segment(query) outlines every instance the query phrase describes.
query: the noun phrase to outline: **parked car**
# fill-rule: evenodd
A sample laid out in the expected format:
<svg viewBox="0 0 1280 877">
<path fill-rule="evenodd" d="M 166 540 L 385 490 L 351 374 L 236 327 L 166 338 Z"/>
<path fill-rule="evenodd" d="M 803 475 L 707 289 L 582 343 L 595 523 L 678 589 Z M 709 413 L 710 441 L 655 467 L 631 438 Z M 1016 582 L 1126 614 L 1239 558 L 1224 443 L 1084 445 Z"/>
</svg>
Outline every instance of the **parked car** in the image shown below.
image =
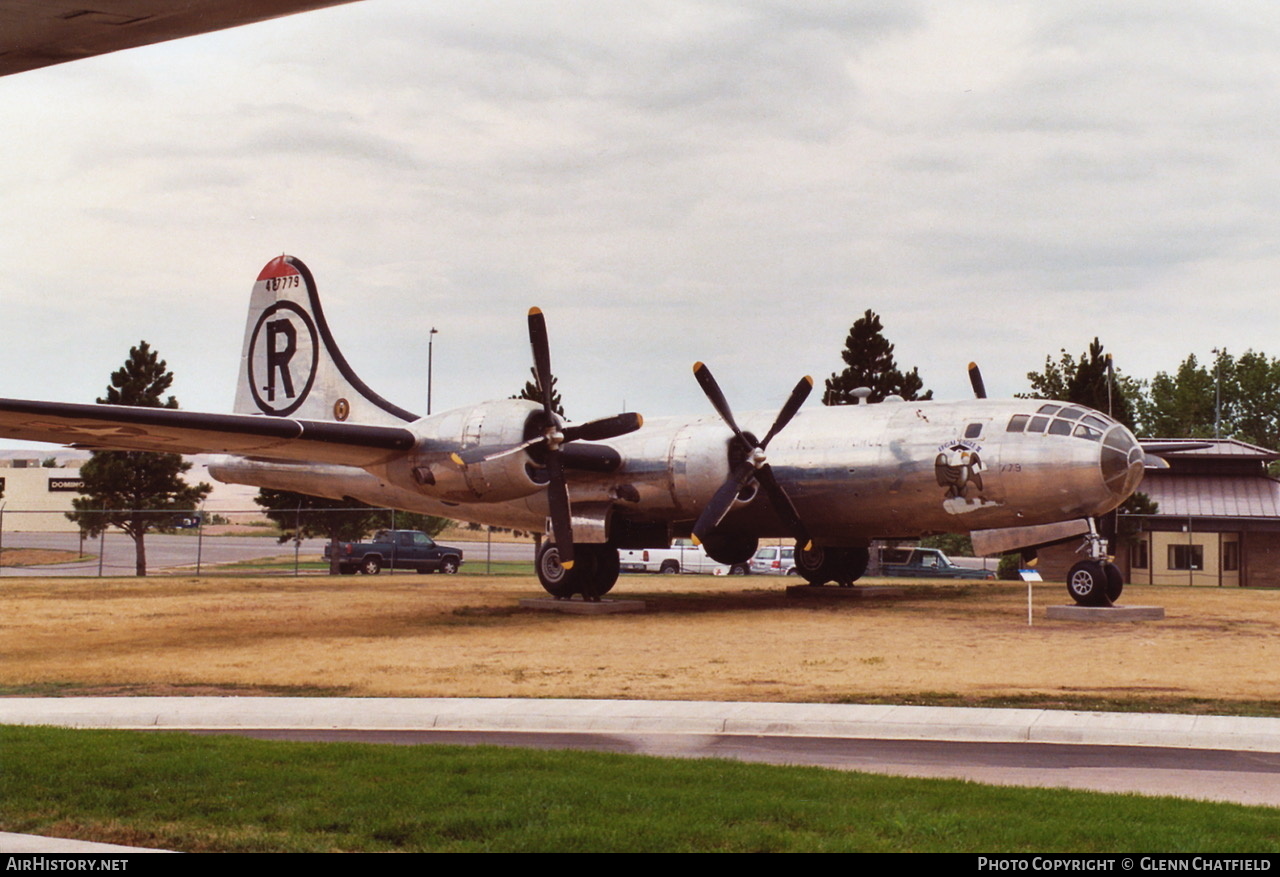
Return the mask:
<svg viewBox="0 0 1280 877">
<path fill-rule="evenodd" d="M 620 568 L 621 572 L 644 572 L 666 574 L 696 573 L 719 575 L 746 575 L 749 571 L 749 564 L 744 563 L 728 565 L 722 564 L 708 556 L 702 547 L 694 544 L 691 539 L 675 539 L 669 548 L 658 548 L 623 550 L 619 552 Z"/>
<path fill-rule="evenodd" d="M 339 571 L 344 574 L 361 573 L 371 575 L 379 573 L 383 569 L 413 569 L 421 573 L 438 572 L 449 574 L 457 573 L 462 563 L 462 549 L 436 543 L 425 532 L 414 530 L 383 530 L 376 533 L 370 543 L 343 542 L 338 544 L 339 558 Z M 326 544 L 324 555 L 327 561 L 330 556 L 330 546 Z"/>
<path fill-rule="evenodd" d="M 768 546 L 758 549 L 750 563 L 750 569 L 752 574 L 786 575 L 795 575 L 794 547 Z"/>
<path fill-rule="evenodd" d="M 881 575 L 888 576 L 934 578 L 995 579 L 995 573 L 991 570 L 963 567 L 955 564 L 941 550 L 926 548 L 892 549 L 885 551 L 882 557 Z"/>
</svg>

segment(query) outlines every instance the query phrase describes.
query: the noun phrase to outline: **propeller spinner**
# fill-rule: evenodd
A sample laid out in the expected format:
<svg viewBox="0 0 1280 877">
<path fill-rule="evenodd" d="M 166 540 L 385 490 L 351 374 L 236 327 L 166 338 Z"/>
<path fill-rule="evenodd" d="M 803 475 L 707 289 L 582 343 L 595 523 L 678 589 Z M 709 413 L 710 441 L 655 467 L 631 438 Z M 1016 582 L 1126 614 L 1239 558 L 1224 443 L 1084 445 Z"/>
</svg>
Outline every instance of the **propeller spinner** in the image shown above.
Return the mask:
<svg viewBox="0 0 1280 877">
<path fill-rule="evenodd" d="M 745 458 L 733 466 L 727 478 L 703 510 L 693 528 L 692 534 L 695 544 L 701 544 L 714 532 L 729 511 L 740 492 L 754 482 L 763 486 L 775 510 L 796 538 L 797 545 L 807 549 L 812 545 L 807 531 L 792 502 L 774 476 L 765 453 L 769 442 L 790 422 L 812 390 L 813 380 L 807 375 L 797 383 L 763 440 L 757 442 L 739 428 L 725 397 L 708 367 L 702 361 L 693 365 L 694 376 L 717 412 L 734 433 L 736 441 L 746 453 Z"/>
</svg>

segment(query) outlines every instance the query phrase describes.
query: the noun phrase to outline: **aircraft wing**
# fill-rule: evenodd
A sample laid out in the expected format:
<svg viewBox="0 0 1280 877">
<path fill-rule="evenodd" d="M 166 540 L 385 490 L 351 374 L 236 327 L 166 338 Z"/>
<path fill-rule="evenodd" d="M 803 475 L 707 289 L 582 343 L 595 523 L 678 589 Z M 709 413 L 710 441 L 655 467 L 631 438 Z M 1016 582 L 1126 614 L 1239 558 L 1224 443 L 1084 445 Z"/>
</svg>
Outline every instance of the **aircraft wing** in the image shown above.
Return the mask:
<svg viewBox="0 0 1280 877">
<path fill-rule="evenodd" d="M 95 0 L 91 5 L 79 0 L 0 0 L 0 76 L 120 50 L 156 43 L 349 2 L 354 0 L 165 0 Z"/>
<path fill-rule="evenodd" d="M 393 459 L 414 448 L 418 439 L 413 431 L 400 427 L 302 420 L 262 415 L 197 413 L 172 409 L 0 399 L 0 433 L 8 438 L 63 444 L 96 450 L 137 450 L 185 454 L 204 453 L 226 453 L 265 459 L 337 464 L 363 467 Z M 454 448 L 436 448 L 443 455 Z"/>
</svg>

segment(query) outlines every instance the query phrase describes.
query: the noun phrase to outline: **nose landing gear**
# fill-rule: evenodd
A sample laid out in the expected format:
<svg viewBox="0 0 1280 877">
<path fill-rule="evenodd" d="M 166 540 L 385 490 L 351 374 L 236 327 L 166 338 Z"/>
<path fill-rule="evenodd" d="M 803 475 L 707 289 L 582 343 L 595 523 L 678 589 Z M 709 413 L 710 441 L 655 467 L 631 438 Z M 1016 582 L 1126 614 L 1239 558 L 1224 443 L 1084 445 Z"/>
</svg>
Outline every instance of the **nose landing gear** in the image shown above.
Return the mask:
<svg viewBox="0 0 1280 877">
<path fill-rule="evenodd" d="M 1085 544 L 1080 549 L 1087 552 L 1088 557 L 1072 566 L 1067 578 L 1067 590 L 1074 601 L 1081 606 L 1104 607 L 1113 606 L 1122 593 L 1124 581 L 1123 576 L 1118 567 L 1107 558 L 1108 541 L 1099 534 L 1094 519 L 1089 519 L 1090 531 L 1084 537 Z"/>
</svg>

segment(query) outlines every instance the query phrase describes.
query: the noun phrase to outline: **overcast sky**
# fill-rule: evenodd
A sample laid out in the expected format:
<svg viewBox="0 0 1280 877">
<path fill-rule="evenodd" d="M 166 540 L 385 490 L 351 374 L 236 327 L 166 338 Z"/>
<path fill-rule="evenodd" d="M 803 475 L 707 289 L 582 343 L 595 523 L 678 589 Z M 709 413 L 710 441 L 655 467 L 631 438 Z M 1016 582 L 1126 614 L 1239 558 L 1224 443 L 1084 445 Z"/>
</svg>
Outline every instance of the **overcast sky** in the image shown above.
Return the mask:
<svg viewBox="0 0 1280 877">
<path fill-rule="evenodd" d="M 555 371 L 569 416 L 578 421 L 626 408 L 650 415 L 709 412 L 689 370 L 695 359 L 708 362 L 737 410 L 777 408 L 802 373 L 821 381 L 836 369 L 848 327 L 868 307 L 880 313 L 898 357 L 943 398 L 967 396 L 966 362 L 979 360 L 992 396 L 1027 391 L 1026 374 L 1064 346 L 1078 355 L 1097 334 L 1125 373 L 1144 379 L 1216 346 L 1280 354 L 1280 170 L 1280 5 L 1129 2 L 870 2 L 663 0 L 630 3 L 367 0 L 347 6 L 0 78 L 0 301 L 3 305 L 0 396 L 92 402 L 134 343 L 146 338 L 178 375 L 173 389 L 185 409 L 230 411 L 251 283 L 270 257 L 288 251 L 313 269 L 337 339 L 358 374 L 395 403 L 425 412 L 428 331 L 434 326 L 434 410 L 516 393 L 530 374 L 525 314 L 535 304 L 548 314 Z"/>
</svg>

